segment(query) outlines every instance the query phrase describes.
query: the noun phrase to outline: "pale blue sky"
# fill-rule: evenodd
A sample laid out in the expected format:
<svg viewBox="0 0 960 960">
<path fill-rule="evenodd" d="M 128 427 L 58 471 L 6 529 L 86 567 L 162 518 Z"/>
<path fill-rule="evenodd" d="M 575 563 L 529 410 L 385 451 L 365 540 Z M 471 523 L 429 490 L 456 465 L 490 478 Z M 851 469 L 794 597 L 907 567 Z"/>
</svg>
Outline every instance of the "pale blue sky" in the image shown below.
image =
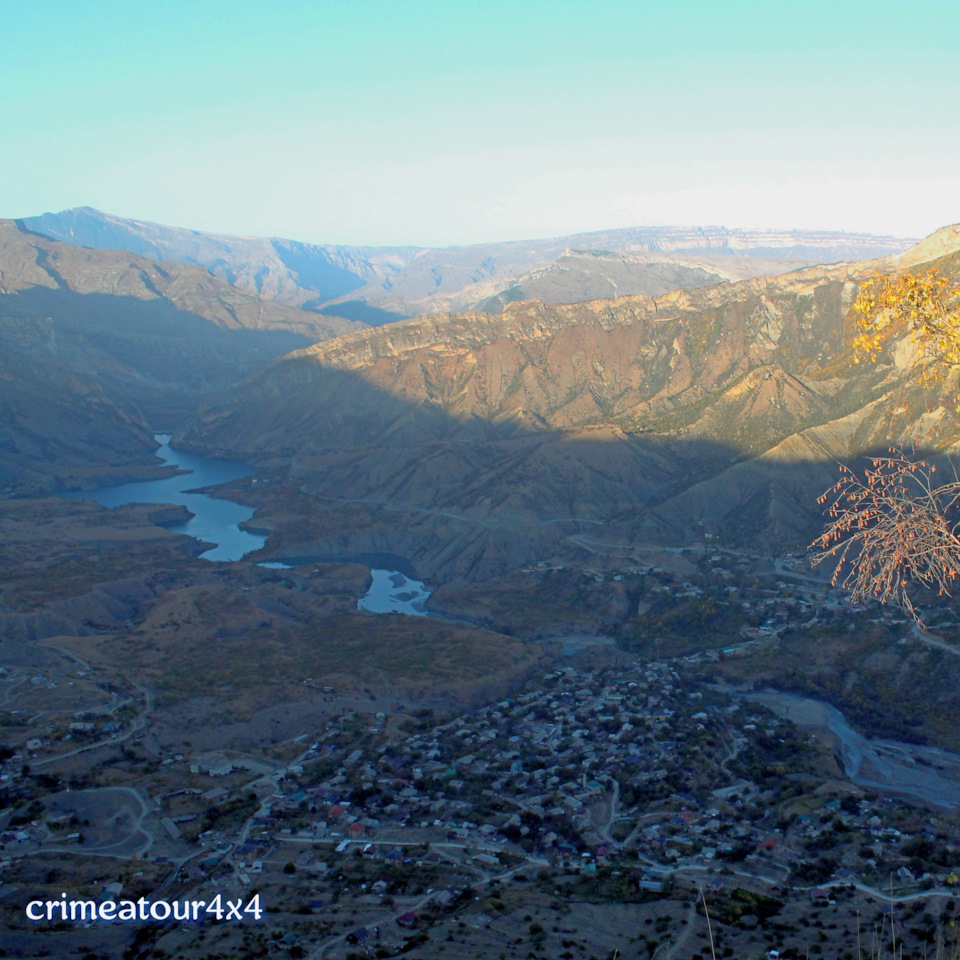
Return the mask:
<svg viewBox="0 0 960 960">
<path fill-rule="evenodd" d="M 722 224 L 727 226 L 844 229 L 918 237 L 960 219 L 959 3 L 951 2 L 629 2 L 446 2 L 182 0 L 0 0 L 4 50 L 0 63 L 0 216 L 25 216 L 86 204 L 124 216 L 225 233 L 284 236 L 313 242 L 446 244 L 535 237 L 642 224 Z"/>
</svg>

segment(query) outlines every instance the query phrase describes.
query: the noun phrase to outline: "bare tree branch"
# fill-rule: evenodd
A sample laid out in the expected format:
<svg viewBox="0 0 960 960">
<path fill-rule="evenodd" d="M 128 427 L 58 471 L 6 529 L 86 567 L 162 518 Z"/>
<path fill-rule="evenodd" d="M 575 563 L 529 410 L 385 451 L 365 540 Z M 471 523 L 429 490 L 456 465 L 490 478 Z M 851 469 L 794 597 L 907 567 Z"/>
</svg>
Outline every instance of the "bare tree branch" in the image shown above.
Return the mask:
<svg viewBox="0 0 960 960">
<path fill-rule="evenodd" d="M 935 467 L 923 461 L 909 459 L 901 450 L 891 449 L 889 456 L 874 458 L 862 477 L 841 465 L 842 478 L 818 500 L 830 504 L 826 512 L 831 521 L 811 546 L 820 550 L 811 560 L 815 566 L 831 558 L 838 561 L 832 582 L 850 590 L 854 601 L 876 599 L 882 603 L 895 602 L 920 621 L 908 589 L 915 583 L 948 595 L 960 576 L 960 479 L 938 485 L 934 484 Z"/>
</svg>

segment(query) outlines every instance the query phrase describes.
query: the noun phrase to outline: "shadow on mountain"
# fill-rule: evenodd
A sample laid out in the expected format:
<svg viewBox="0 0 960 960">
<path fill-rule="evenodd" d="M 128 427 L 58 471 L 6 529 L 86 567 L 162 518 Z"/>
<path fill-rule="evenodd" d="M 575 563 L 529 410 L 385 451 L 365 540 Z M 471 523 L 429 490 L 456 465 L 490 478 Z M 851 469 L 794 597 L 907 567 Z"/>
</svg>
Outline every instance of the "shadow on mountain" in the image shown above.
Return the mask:
<svg viewBox="0 0 960 960">
<path fill-rule="evenodd" d="M 709 537 L 724 546 L 766 553 L 802 550 L 823 527 L 823 511 L 816 498 L 838 478 L 836 461 L 822 458 L 784 460 L 768 455 L 756 457 L 725 442 L 624 431 L 604 423 L 563 431 L 516 419 L 457 418 L 432 405 L 413 403 L 390 394 L 351 371 L 325 368 L 299 382 L 291 369 L 283 399 L 258 389 L 256 378 L 243 386 L 242 399 L 206 409 L 175 437 L 175 444 L 210 454 L 248 460 L 296 479 L 302 498 L 283 500 L 288 522 L 270 544 L 273 556 L 330 558 L 385 553 L 407 557 L 418 576 L 476 580 L 496 576 L 523 564 L 599 555 L 624 557 L 640 566 L 653 546 L 680 547 Z"/>
<path fill-rule="evenodd" d="M 225 314 L 220 322 L 177 306 L 163 297 L 150 299 L 36 286 L 0 297 L 0 489 L 24 493 L 118 481 L 156 473 L 154 431 L 170 429 L 194 413 L 201 401 L 237 386 L 249 372 L 294 349 L 311 344 L 314 338 L 291 330 L 232 327 L 228 303 L 215 306 Z"/>
<path fill-rule="evenodd" d="M 35 360 L 5 348 L 0 348 L 0 492 L 7 494 L 35 494 L 63 488 L 91 486 L 156 474 L 155 442 L 150 429 L 139 410 L 112 397 L 96 376 L 82 370 L 79 363 L 72 369 L 51 364 L 42 359 Z"/>
<path fill-rule="evenodd" d="M 340 317 L 357 322 L 361 322 L 369 326 L 381 326 L 409 318 L 410 315 L 380 308 L 373 306 L 361 299 L 336 303 L 315 311 L 324 315 Z M 302 309 L 313 309 L 324 301 L 316 300 L 304 304 Z"/>
<path fill-rule="evenodd" d="M 150 422 L 162 425 L 176 422 L 193 411 L 200 397 L 232 388 L 256 366 L 312 342 L 311 337 L 290 330 L 230 328 L 211 319 L 177 307 L 162 296 L 146 301 L 135 297 L 34 287 L 3 296 L 2 309 L 5 321 L 0 336 L 6 350 L 52 367 L 95 376 L 112 399 L 142 410 Z"/>
<path fill-rule="evenodd" d="M 318 296 L 315 302 L 324 302 L 349 293 L 365 285 L 365 281 L 356 274 L 327 260 L 320 258 L 317 247 L 286 240 L 273 240 L 272 244 L 280 261 L 295 275 L 299 286 L 308 290 L 316 291 Z"/>
</svg>

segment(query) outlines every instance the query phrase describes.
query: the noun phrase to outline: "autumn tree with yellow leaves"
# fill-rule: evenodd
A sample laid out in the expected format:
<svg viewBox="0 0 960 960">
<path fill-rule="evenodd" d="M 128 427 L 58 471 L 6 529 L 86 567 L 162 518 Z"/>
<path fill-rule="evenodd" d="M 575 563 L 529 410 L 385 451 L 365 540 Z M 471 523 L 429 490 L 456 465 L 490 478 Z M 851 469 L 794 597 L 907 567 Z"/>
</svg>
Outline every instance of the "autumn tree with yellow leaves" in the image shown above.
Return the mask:
<svg viewBox="0 0 960 960">
<path fill-rule="evenodd" d="M 870 599 L 896 603 L 921 622 L 910 595 L 910 588 L 917 584 L 948 595 L 960 580 L 960 481 L 956 477 L 940 483 L 934 465 L 908 455 L 901 447 L 892 447 L 886 456 L 874 457 L 862 475 L 841 466 L 841 479 L 819 498 L 827 505 L 828 525 L 812 546 L 820 550 L 811 560 L 815 565 L 832 558 L 837 564 L 832 582 L 850 590 L 854 602 Z M 856 328 L 853 344 L 855 362 L 875 362 L 893 340 L 907 339 L 912 352 L 911 371 L 926 385 L 944 393 L 951 408 L 960 410 L 960 396 L 953 373 L 960 368 L 960 285 L 933 271 L 920 274 L 874 275 L 862 282 L 853 310 Z"/>
<path fill-rule="evenodd" d="M 853 342 L 855 363 L 865 359 L 875 362 L 891 338 L 907 332 L 913 341 L 916 351 L 913 363 L 923 383 L 929 386 L 942 387 L 951 371 L 960 367 L 960 287 L 934 270 L 919 274 L 904 274 L 892 277 L 879 274 L 872 275 L 861 283 L 857 299 L 853 305 L 856 327 L 856 335 Z M 950 397 L 951 404 L 957 408 L 960 396 Z"/>
</svg>

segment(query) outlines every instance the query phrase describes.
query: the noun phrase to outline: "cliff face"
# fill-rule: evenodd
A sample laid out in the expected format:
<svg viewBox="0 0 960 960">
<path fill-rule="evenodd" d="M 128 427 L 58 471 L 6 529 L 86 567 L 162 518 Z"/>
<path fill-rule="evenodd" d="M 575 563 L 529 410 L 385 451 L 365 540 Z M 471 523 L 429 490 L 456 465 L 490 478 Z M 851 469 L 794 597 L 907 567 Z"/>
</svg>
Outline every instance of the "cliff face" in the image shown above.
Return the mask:
<svg viewBox="0 0 960 960">
<path fill-rule="evenodd" d="M 450 299 L 449 309 L 464 307 L 499 313 L 510 303 L 522 300 L 539 300 L 546 303 L 570 303 L 630 296 L 660 296 L 677 289 L 694 289 L 726 281 L 735 281 L 759 276 L 776 275 L 808 265 L 808 260 L 757 256 L 732 256 L 729 250 L 724 254 L 696 253 L 689 255 L 678 253 L 608 253 L 589 251 L 569 251 L 547 266 L 519 277 L 513 284 L 488 293 L 478 285 L 466 288 Z M 441 299 L 436 296 L 431 299 L 436 303 Z"/>
</svg>

